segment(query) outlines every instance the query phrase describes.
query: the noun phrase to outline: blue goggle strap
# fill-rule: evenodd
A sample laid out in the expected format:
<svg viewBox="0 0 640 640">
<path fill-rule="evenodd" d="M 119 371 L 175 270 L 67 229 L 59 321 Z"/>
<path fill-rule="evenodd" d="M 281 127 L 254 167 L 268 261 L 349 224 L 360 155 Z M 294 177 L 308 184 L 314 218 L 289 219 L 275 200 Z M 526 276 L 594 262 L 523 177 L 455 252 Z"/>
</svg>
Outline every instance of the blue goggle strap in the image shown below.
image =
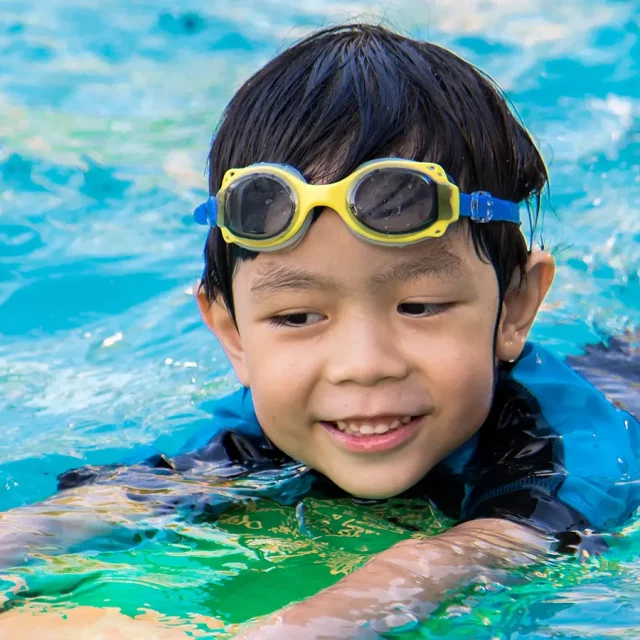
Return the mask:
<svg viewBox="0 0 640 640">
<path fill-rule="evenodd" d="M 459 213 L 460 217 L 469 217 L 473 222 L 483 223 L 494 221 L 500 222 L 502 221 L 520 224 L 519 204 L 515 202 L 494 198 L 490 193 L 482 191 L 478 191 L 471 194 L 459 193 L 460 210 Z"/>
<path fill-rule="evenodd" d="M 471 194 L 460 193 L 460 216 L 470 218 L 473 222 L 483 223 L 494 221 L 502 221 L 520 224 L 519 206 L 517 203 L 492 197 L 488 192 L 479 191 Z M 193 215 L 196 223 L 209 226 L 216 226 L 217 218 L 217 198 L 213 196 L 195 209 Z"/>
<path fill-rule="evenodd" d="M 216 226 L 217 220 L 217 201 L 215 196 L 211 196 L 207 201 L 195 208 L 193 215 L 195 222 L 202 225 L 212 226 Z"/>
</svg>

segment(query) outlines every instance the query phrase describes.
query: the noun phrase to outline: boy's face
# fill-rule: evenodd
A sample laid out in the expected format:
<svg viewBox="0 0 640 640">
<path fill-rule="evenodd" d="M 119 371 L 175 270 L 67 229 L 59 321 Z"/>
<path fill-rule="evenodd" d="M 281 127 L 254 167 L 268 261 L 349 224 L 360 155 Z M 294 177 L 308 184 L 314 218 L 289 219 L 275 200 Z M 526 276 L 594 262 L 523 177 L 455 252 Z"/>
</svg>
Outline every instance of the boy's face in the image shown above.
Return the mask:
<svg viewBox="0 0 640 640">
<path fill-rule="evenodd" d="M 492 402 L 495 361 L 493 343 L 498 311 L 498 285 L 493 267 L 479 259 L 464 228 L 451 227 L 445 237 L 402 248 L 382 247 L 367 243 L 354 236 L 334 211 L 325 210 L 297 247 L 285 251 L 260 254 L 255 260 L 239 262 L 233 285 L 238 332 L 217 302 L 204 310 L 205 319 L 219 337 L 242 383 L 251 387 L 257 417 L 266 434 L 283 452 L 319 471 L 349 493 L 363 497 L 381 498 L 396 495 L 414 485 L 437 463 L 471 437 L 485 421 Z M 524 335 L 515 334 L 515 343 L 524 343 Z"/>
</svg>

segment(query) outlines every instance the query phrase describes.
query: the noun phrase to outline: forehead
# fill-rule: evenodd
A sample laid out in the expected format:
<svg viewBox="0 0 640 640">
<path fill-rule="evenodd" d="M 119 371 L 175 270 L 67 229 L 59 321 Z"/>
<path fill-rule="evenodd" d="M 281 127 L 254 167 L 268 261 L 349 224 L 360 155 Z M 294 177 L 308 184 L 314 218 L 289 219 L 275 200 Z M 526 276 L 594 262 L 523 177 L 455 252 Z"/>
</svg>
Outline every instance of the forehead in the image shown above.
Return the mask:
<svg viewBox="0 0 640 640">
<path fill-rule="evenodd" d="M 259 254 L 256 259 L 239 263 L 234 279 L 234 287 L 254 300 L 259 300 L 282 291 L 298 289 L 322 289 L 346 293 L 365 289 L 374 293 L 388 286 L 408 281 L 427 278 L 438 284 L 444 283 L 467 288 L 481 285 L 485 281 L 495 277 L 492 267 L 478 258 L 465 225 L 452 225 L 445 237 L 429 239 L 406 247 L 382 247 L 364 241 L 353 234 L 334 211 L 325 210 L 296 247 L 286 250 Z"/>
</svg>

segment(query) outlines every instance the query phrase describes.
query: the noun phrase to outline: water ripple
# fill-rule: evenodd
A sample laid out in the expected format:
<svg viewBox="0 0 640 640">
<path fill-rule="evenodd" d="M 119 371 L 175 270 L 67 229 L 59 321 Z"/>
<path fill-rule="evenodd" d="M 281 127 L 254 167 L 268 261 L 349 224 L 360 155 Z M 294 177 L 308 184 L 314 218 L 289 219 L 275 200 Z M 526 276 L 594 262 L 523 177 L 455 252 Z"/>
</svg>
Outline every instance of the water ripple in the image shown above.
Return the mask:
<svg viewBox="0 0 640 640">
<path fill-rule="evenodd" d="M 559 276 L 533 334 L 563 354 L 578 354 L 585 344 L 640 327 L 640 82 L 640 31 L 637 2 L 606 1 L 511 0 L 396 0 L 392 3 L 269 0 L 216 3 L 194 0 L 186 7 L 147 0 L 103 4 L 98 13 L 92 0 L 25 0 L 0 4 L 0 345 L 0 508 L 25 504 L 53 492 L 55 473 L 79 464 L 111 462 L 145 444 L 175 451 L 207 417 L 207 402 L 234 387 L 233 376 L 221 350 L 199 322 L 191 293 L 200 271 L 203 231 L 191 224 L 190 211 L 205 193 L 204 167 L 210 137 L 227 99 L 245 78 L 285 44 L 319 26 L 350 19 L 386 20 L 399 28 L 453 48 L 496 76 L 537 138 L 551 169 L 551 202 L 545 210 L 545 244 L 557 254 Z M 141 541 L 138 556 L 105 549 L 101 557 L 67 556 L 49 570 L 90 575 L 80 590 L 85 603 L 101 603 L 121 589 L 120 607 L 151 592 L 150 580 L 164 580 L 150 597 L 158 611 L 182 615 L 186 624 L 196 624 L 181 608 L 187 600 L 200 613 L 235 621 L 247 612 L 217 587 L 243 589 L 243 568 L 259 557 L 275 570 L 260 573 L 266 591 L 288 593 L 301 569 L 314 589 L 331 581 L 326 558 L 336 559 L 331 571 L 342 572 L 362 561 L 362 551 L 318 549 L 298 531 L 294 514 L 273 513 L 264 517 L 273 524 L 261 537 L 238 523 L 256 521 L 248 510 L 230 515 L 223 528 L 186 527 L 170 539 Z M 637 637 L 639 628 L 636 531 L 629 531 L 605 586 L 593 585 L 595 572 L 577 567 L 552 569 L 548 583 L 523 578 L 522 584 L 449 603 L 422 631 L 434 638 L 510 636 L 516 638 Z M 43 601 L 55 601 L 62 583 L 41 578 Z M 205 533 L 230 554 L 225 566 L 205 561 L 216 551 Z M 330 525 L 330 514 L 317 505 L 310 531 Z M 363 513 L 342 505 L 346 518 L 364 519 Z M 170 564 L 186 547 L 190 550 L 179 567 Z M 282 561 L 283 548 L 294 554 L 290 564 Z M 175 600 L 183 588 L 186 601 Z"/>
</svg>

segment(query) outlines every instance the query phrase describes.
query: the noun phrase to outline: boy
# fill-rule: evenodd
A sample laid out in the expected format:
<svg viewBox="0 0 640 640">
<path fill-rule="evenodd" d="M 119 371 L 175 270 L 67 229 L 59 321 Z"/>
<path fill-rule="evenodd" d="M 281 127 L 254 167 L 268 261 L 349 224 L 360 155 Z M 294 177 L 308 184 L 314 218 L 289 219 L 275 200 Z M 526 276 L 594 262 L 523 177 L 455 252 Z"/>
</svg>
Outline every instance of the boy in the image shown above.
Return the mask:
<svg viewBox="0 0 640 640">
<path fill-rule="evenodd" d="M 250 389 L 255 415 L 247 403 L 240 413 L 248 423 L 255 420 L 274 447 L 314 469 L 354 497 L 380 499 L 410 491 L 428 497 L 464 522 L 439 538 L 394 547 L 329 590 L 274 616 L 273 637 L 298 624 L 314 636 L 312 620 L 330 616 L 320 634 L 351 637 L 358 626 L 378 628 L 398 605 L 409 619 L 417 607 L 484 566 L 498 565 L 544 545 L 542 533 L 554 535 L 561 547 L 575 546 L 589 529 L 605 530 L 623 522 L 638 504 L 637 421 L 611 407 L 594 389 L 543 349 L 524 342 L 553 277 L 554 263 L 548 252 L 527 252 L 511 203 L 535 200 L 535 213 L 548 175 L 539 152 L 491 82 L 470 65 L 436 46 L 403 38 L 378 27 L 356 26 L 325 30 L 287 50 L 248 81 L 229 104 L 209 155 L 210 192 L 219 196 L 197 211 L 196 217 L 213 225 L 205 251 L 205 272 L 198 299 L 204 321 L 219 339 L 245 389 Z M 446 191 L 432 185 L 452 181 L 461 191 L 461 220 L 444 229 L 435 226 L 447 214 Z M 396 589 L 410 596 L 393 595 L 386 609 L 376 596 Z M 303 178 L 272 165 L 285 165 L 303 173 Z M 483 197 L 494 198 L 483 217 Z M 255 637 L 268 637 L 267 625 Z M 290 637 L 304 637 L 299 628 Z"/>
<path fill-rule="evenodd" d="M 494 84 L 471 65 L 437 46 L 404 38 L 380 27 L 357 25 L 320 31 L 282 53 L 242 86 L 227 108 L 209 155 L 210 200 L 195 211 L 197 221 L 212 225 L 206 245 L 204 277 L 197 298 L 202 317 L 221 343 L 244 389 L 218 403 L 218 431 L 201 433 L 175 461 L 157 457 L 147 464 L 170 478 L 197 472 L 201 465 L 214 463 L 222 476 L 232 477 L 294 461 L 304 463 L 299 495 L 311 488 L 377 500 L 402 494 L 426 497 L 462 523 L 438 537 L 396 545 L 329 589 L 270 617 L 245 637 L 268 638 L 373 637 L 390 629 L 410 628 L 449 589 L 491 568 L 529 560 L 554 549 L 588 552 L 604 545 L 591 531 L 605 531 L 626 521 L 638 504 L 638 424 L 631 415 L 612 407 L 594 388 L 545 350 L 525 340 L 553 278 L 554 260 L 545 251 L 528 251 L 519 227 L 519 203 L 528 202 L 535 218 L 547 179 L 545 165 L 529 135 L 514 117 Z M 61 477 L 61 488 L 116 484 L 132 470 L 112 468 L 73 471 Z M 144 508 L 130 500 L 122 511 L 129 518 Z M 212 500 L 205 489 L 190 504 Z M 152 509 L 167 508 L 159 497 Z"/>
</svg>

